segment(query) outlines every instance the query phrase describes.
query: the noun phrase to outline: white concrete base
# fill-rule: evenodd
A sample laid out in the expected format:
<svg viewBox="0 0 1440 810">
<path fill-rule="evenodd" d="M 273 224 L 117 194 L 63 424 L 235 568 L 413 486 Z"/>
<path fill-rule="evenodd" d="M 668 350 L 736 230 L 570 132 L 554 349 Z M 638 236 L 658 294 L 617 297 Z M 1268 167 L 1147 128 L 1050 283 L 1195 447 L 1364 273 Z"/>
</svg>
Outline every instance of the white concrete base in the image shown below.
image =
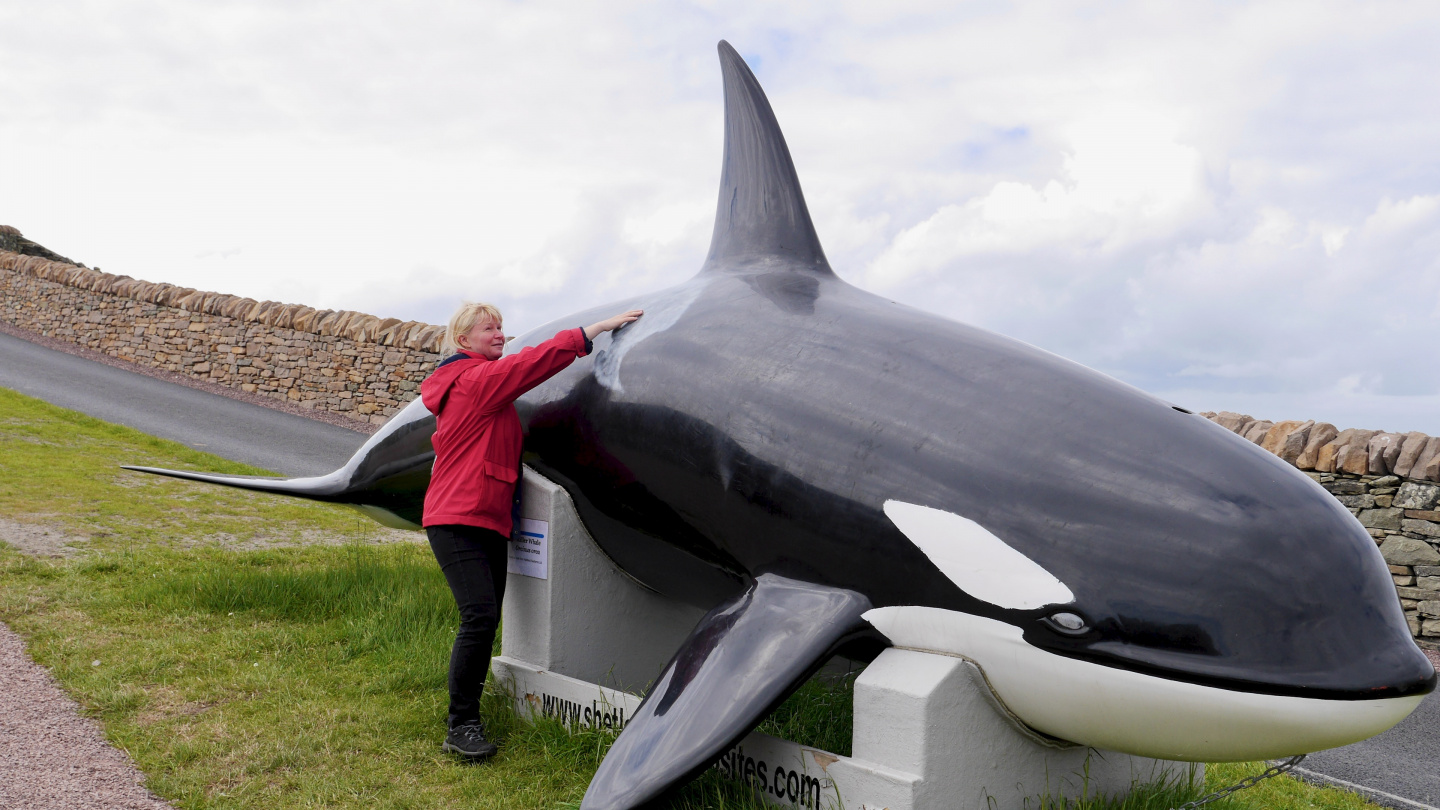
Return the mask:
<svg viewBox="0 0 1440 810">
<path fill-rule="evenodd" d="M 846 807 L 904 809 L 1001 810 L 1038 807 L 1038 797 L 1123 796 L 1136 785 L 1179 780 L 1203 777 L 1203 766 L 1157 760 L 1063 743 L 1046 738 L 1021 725 L 990 690 L 979 667 L 965 659 L 892 648 L 883 652 L 856 680 L 853 757 L 836 762 L 828 770 L 847 798 Z"/>
<path fill-rule="evenodd" d="M 587 682 L 643 694 L 705 613 L 652 592 L 622 572 L 598 547 L 585 530 L 566 491 L 527 467 L 523 476 L 522 517 L 549 522 L 548 580 L 510 574 L 502 607 L 502 656 Z"/>
<path fill-rule="evenodd" d="M 1199 767 L 1056 743 L 1020 725 L 987 686 L 981 669 L 966 659 L 895 648 L 883 652 L 855 681 L 853 757 L 843 757 L 754 732 L 722 755 L 716 767 L 724 776 L 749 783 L 770 802 L 781 806 L 857 810 L 1019 810 L 1038 807 L 1039 797 L 1118 796 L 1140 783 L 1204 776 Z M 523 517 L 550 522 L 548 579 L 510 575 L 504 605 L 502 656 L 493 661 L 497 680 L 512 690 L 521 713 L 551 717 L 580 728 L 623 728 L 640 704 L 639 694 L 648 686 L 703 614 L 640 587 L 605 557 L 582 527 L 565 490 L 526 469 Z"/>
<path fill-rule="evenodd" d="M 997 710 L 977 668 L 962 659 L 895 649 L 884 652 L 856 681 L 854 757 L 845 757 L 755 732 L 724 753 L 715 767 L 724 777 L 751 784 L 768 802 L 783 807 L 849 810 L 1033 810 L 1039 806 L 1039 797 L 1120 796 L 1138 784 L 1187 778 L 1192 766 L 1197 779 L 1203 778 L 1202 766 L 1152 760 L 1080 747 L 1052 748 L 1012 725 Z M 495 679 L 515 696 L 517 711 L 532 717 L 549 717 L 578 729 L 621 729 L 640 705 L 640 697 L 501 657 L 494 660 Z"/>
</svg>

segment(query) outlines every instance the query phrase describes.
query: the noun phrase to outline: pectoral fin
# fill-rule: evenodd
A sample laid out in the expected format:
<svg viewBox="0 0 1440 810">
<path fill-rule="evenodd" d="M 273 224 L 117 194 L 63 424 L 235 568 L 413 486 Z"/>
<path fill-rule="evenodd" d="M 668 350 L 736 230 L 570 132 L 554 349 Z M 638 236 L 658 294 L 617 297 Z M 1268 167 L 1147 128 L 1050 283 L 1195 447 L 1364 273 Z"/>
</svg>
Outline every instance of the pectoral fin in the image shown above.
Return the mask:
<svg viewBox="0 0 1440 810">
<path fill-rule="evenodd" d="M 810 676 L 840 645 L 869 630 L 861 615 L 872 606 L 866 596 L 765 573 L 742 595 L 711 610 L 682 645 L 602 763 L 582 801 L 581 810 L 627 810 L 640 807 L 692 778 L 744 735 Z"/>
</svg>

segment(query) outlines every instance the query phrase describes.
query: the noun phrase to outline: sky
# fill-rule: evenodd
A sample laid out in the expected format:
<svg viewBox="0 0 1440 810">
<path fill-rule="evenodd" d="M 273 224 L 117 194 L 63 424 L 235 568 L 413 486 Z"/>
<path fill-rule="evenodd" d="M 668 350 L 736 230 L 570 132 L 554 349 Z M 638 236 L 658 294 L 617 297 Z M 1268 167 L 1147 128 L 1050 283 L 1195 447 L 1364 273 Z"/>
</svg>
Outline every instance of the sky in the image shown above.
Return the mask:
<svg viewBox="0 0 1440 810">
<path fill-rule="evenodd" d="M 0 220 L 55 251 L 111 273 L 246 296 L 442 324 L 461 299 L 494 302 L 514 334 L 583 308 L 676 284 L 697 272 L 708 249 L 720 169 L 723 113 L 716 41 L 728 39 L 756 72 L 785 131 L 820 238 L 838 275 L 865 290 L 1040 346 L 1193 410 L 1235 410 L 1270 419 L 1319 419 L 1347 427 L 1440 433 L 1440 14 L 1435 2 L 1071 3 L 921 2 L 412 2 L 0 0 Z"/>
</svg>

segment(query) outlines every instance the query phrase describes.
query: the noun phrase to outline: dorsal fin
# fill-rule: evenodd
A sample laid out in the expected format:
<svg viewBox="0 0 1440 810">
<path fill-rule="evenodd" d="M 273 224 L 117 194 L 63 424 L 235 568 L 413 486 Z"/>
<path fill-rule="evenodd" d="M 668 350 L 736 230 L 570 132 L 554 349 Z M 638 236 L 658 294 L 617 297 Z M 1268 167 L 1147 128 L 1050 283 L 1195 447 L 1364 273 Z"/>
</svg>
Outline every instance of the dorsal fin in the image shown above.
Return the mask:
<svg viewBox="0 0 1440 810">
<path fill-rule="evenodd" d="M 734 48 L 723 40 L 717 45 L 723 74 L 725 109 L 725 145 L 717 213 L 710 249 L 703 272 L 779 261 L 801 270 L 833 275 L 814 229 L 786 143 L 770 105 L 756 78 Z"/>
</svg>

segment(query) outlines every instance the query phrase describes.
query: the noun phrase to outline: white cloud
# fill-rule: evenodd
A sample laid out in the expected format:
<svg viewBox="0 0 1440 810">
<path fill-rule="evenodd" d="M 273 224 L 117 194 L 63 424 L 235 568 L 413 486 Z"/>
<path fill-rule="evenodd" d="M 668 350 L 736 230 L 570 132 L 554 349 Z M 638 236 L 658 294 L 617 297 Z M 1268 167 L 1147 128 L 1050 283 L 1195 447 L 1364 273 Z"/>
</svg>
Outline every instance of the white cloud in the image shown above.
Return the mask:
<svg viewBox="0 0 1440 810">
<path fill-rule="evenodd" d="M 1310 0 L 1235 5 L 858 3 L 417 3 L 412 4 L 59 0 L 0 8 L 8 43 L 0 52 L 0 220 L 64 254 L 116 273 L 248 295 L 441 322 L 458 298 L 494 299 L 516 329 L 687 277 L 700 267 L 708 242 L 720 161 L 722 111 L 714 41 L 728 37 L 755 67 L 785 129 L 827 253 L 840 275 L 905 302 L 1017 336 L 1155 391 L 1201 392 L 1220 408 L 1228 397 L 1291 397 L 1292 411 L 1256 415 L 1309 417 L 1337 397 L 1390 414 L 1440 395 L 1440 380 L 1421 359 L 1440 336 L 1440 115 L 1423 92 L 1440 70 L 1440 9 L 1421 1 L 1372 6 Z"/>
<path fill-rule="evenodd" d="M 1396 202 L 1387 197 L 1381 200 L 1374 213 L 1366 218 L 1362 226 L 1365 235 L 1371 237 L 1384 237 L 1399 234 L 1414 228 L 1426 225 L 1433 227 L 1438 224 L 1436 214 L 1440 212 L 1440 195 L 1418 195 Z"/>
<path fill-rule="evenodd" d="M 986 195 L 941 207 L 933 216 L 897 234 L 890 247 L 872 262 L 864 276 L 867 281 L 883 289 L 920 275 L 942 272 L 957 261 L 992 253 L 1020 254 L 1054 246 L 1073 251 L 1113 251 L 1137 241 L 1164 237 L 1207 208 L 1208 192 L 1203 182 L 1201 157 L 1197 149 L 1176 143 L 1173 122 L 1150 110 L 1119 105 L 1096 111 L 1060 129 L 1065 146 L 1061 175 L 1039 186 L 1013 181 L 997 182 Z"/>
</svg>

